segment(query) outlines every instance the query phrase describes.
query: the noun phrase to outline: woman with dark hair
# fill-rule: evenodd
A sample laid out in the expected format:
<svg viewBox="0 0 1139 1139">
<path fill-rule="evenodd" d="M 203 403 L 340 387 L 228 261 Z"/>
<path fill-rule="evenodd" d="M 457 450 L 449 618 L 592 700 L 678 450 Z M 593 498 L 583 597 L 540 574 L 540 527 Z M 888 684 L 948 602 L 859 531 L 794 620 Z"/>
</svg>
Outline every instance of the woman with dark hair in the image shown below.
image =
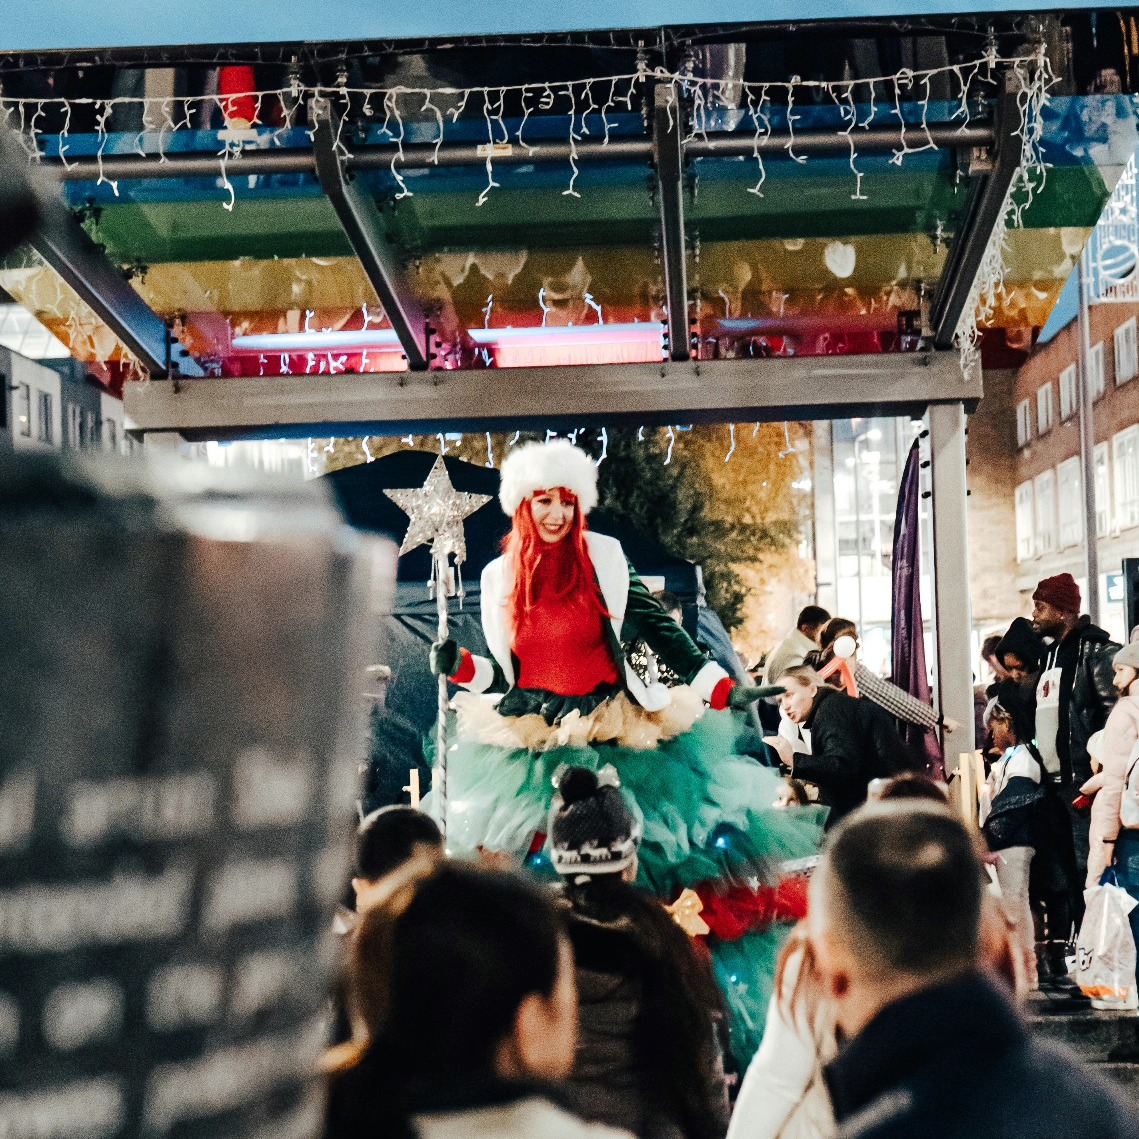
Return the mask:
<svg viewBox="0 0 1139 1139">
<path fill-rule="evenodd" d="M 991 738 L 993 760 L 981 801 L 979 822 L 989 850 L 1000 855 L 996 868 L 1007 913 L 1016 924 L 1016 936 L 1028 960 L 1030 987 L 1036 987 L 1033 909 L 1043 910 L 1050 946 L 1044 962 L 1051 972 L 1063 975 L 1066 971 L 1062 960 L 1071 925 L 1071 896 L 1075 873 L 1075 858 L 1066 812 L 1045 772 L 1043 762 L 1031 735 L 1031 704 L 1017 682 L 1011 679 L 1000 683 L 997 696 L 986 713 L 985 723 Z"/>
<path fill-rule="evenodd" d="M 342 1052 L 331 1079 L 325 1139 L 450 1139 L 457 1136 L 503 1139 L 615 1139 L 621 1133 L 585 1124 L 558 1106 L 547 1085 L 564 1079 L 573 1065 L 576 1009 L 572 951 L 554 905 L 538 888 L 515 875 L 448 865 L 425 877 L 423 867 L 411 867 L 385 900 L 364 913 L 352 943 L 352 984 L 357 1024 L 355 1042 Z"/>
<path fill-rule="evenodd" d="M 597 774 L 582 767 L 560 772 L 549 824 L 551 860 L 564 882 L 565 918 L 575 957 L 579 1004 L 579 1042 L 570 1084 L 573 1105 L 583 1117 L 623 1128 L 642 1139 L 720 1139 L 725 1133 L 728 1115 L 727 1093 L 714 1018 L 722 1006 L 708 963 L 657 900 L 635 889 L 639 827 L 623 797 L 612 768 Z"/>
<path fill-rule="evenodd" d="M 1006 671 L 1007 679 L 994 687 L 994 696 L 1002 685 L 1010 681 L 1017 686 L 1024 717 L 1025 739 L 1035 739 L 1036 688 L 1047 649 L 1043 640 L 1026 618 L 1016 618 L 996 646 L 996 656 Z"/>
</svg>

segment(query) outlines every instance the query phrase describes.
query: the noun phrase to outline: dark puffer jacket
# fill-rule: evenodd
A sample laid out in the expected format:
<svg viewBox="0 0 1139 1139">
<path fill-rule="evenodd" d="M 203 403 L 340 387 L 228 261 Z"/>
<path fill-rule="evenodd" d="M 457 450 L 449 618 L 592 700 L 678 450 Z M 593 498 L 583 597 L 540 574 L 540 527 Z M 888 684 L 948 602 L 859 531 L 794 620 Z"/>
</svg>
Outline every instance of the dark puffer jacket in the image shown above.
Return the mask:
<svg viewBox="0 0 1139 1139">
<path fill-rule="evenodd" d="M 1104 630 L 1092 624 L 1088 616 L 1082 616 L 1073 630 L 1049 652 L 1046 668 L 1058 663 L 1062 669 L 1060 695 L 1060 723 L 1057 741 L 1057 753 L 1060 759 L 1063 782 L 1081 785 L 1092 776 L 1087 746 L 1092 735 L 1103 727 L 1119 696 L 1113 685 L 1113 657 L 1120 647 Z"/>
<path fill-rule="evenodd" d="M 602 884 L 600 898 L 576 895 L 572 888 L 567 891 L 566 923 L 574 950 L 579 1001 L 579 1035 L 575 1065 L 565 1090 L 573 1108 L 583 1118 L 626 1130 L 641 1139 L 717 1139 L 725 1134 L 728 1120 L 727 1090 L 713 1013 L 717 997 L 709 974 L 706 992 L 692 982 L 708 972 L 684 934 L 654 899 L 641 897 L 631 888 L 615 882 Z"/>
</svg>

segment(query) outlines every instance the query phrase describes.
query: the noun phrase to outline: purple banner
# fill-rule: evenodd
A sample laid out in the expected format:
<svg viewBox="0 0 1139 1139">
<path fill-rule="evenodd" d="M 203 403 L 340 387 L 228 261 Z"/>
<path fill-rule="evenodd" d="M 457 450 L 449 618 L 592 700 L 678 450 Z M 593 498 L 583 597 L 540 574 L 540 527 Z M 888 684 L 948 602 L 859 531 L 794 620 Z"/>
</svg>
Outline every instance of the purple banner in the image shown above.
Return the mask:
<svg viewBox="0 0 1139 1139">
<path fill-rule="evenodd" d="M 892 639 L 893 682 L 917 699 L 927 703 L 932 703 L 925 656 L 924 629 L 920 591 L 920 466 L 919 443 L 916 439 L 910 450 L 900 484 L 893 542 L 892 573 Z M 944 764 L 940 744 L 933 731 L 914 725 L 903 724 L 904 739 L 913 751 L 924 756 L 928 773 L 938 779 L 944 778 Z"/>
</svg>

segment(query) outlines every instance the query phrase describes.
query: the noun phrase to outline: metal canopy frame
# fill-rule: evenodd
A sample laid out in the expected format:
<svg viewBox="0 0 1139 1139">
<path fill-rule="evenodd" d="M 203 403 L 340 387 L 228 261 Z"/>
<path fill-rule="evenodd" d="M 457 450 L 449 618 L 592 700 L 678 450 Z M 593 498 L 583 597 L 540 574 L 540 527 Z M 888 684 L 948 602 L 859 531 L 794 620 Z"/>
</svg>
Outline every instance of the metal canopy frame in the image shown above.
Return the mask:
<svg viewBox="0 0 1139 1139">
<path fill-rule="evenodd" d="M 850 139 L 841 131 L 770 132 L 760 138 L 724 131 L 686 135 L 684 102 L 676 86 L 660 83 L 654 87 L 650 134 L 645 137 L 541 143 L 532 149 L 504 147 L 494 158 L 496 164 L 560 163 L 568 160 L 643 161 L 655 168 L 667 306 L 670 360 L 684 363 L 692 358 L 684 204 L 686 160 L 752 158 L 759 152 L 783 153 L 793 137 L 797 154 L 846 154 Z M 392 148 L 354 145 L 351 151 L 341 141 L 350 128 L 327 98 L 312 100 L 312 149 L 294 148 L 244 151 L 230 159 L 230 172 L 244 177 L 304 173 L 315 175 L 400 342 L 411 372 L 430 370 L 436 329 L 459 329 L 459 321 L 445 301 L 429 311 L 409 287 L 406 269 L 389 237 L 383 213 L 356 174 L 392 166 Z M 53 197 L 45 203 L 48 220 L 34 247 L 104 321 L 152 376 L 202 376 L 204 371 L 83 230 L 64 204 Z M 191 178 L 215 174 L 219 160 L 214 153 L 108 156 L 61 158 L 45 156 L 39 165 L 62 183 L 92 180 Z M 483 149 L 471 143 L 406 144 L 402 148 L 401 166 L 408 169 L 479 166 L 487 162 Z M 952 124 L 930 124 L 926 133 L 935 147 L 954 150 L 992 146 L 995 132 L 988 123 L 963 129 Z M 999 166 L 976 197 L 965 237 L 979 231 L 1003 198 L 1001 188 L 1012 175 Z M 903 127 L 881 127 L 860 132 L 859 148 L 867 152 L 891 152 L 904 143 Z M 957 242 L 950 255 L 978 263 L 985 241 L 974 255 L 972 238 Z M 956 308 L 963 306 L 975 275 L 974 266 L 965 287 L 938 301 Z M 998 166 L 1007 157 L 1015 170 L 1013 146 L 998 146 Z"/>
<path fill-rule="evenodd" d="M 669 424 L 680 422 L 845 418 L 854 415 L 921 415 L 932 404 L 953 403 L 975 406 L 982 394 L 979 370 L 964 375 L 958 352 L 929 353 L 751 359 L 655 365 L 634 364 L 441 371 L 423 375 L 383 373 L 215 379 L 178 387 L 169 382 L 127 385 L 125 411 L 133 433 L 176 432 L 207 438 L 343 433 L 342 425 L 353 424 L 360 434 L 432 433 L 441 430 L 486 431 L 532 422 L 555 429 L 586 425 Z"/>
<path fill-rule="evenodd" d="M 993 121 L 991 169 L 980 177 L 967 209 L 965 221 L 949 252 L 931 312 L 935 348 L 950 349 L 968 304 L 985 254 L 1003 215 L 1005 200 L 1019 165 L 1021 156 L 1020 117 L 1015 96 L 1006 90 L 997 101 Z"/>
<path fill-rule="evenodd" d="M 41 194 L 42 223 L 39 231 L 30 241 L 32 248 L 80 297 L 106 324 L 126 348 L 152 376 L 167 376 L 174 373 L 187 377 L 203 377 L 203 368 L 171 334 L 166 324 L 135 291 L 120 271 L 110 263 L 66 206 L 57 197 Z"/>
<path fill-rule="evenodd" d="M 343 125 L 338 114 L 326 99 L 314 99 L 311 104 L 313 153 L 317 175 L 356 257 L 360 262 L 399 340 L 412 372 L 427 370 L 430 362 L 430 331 L 426 312 L 404 284 L 398 259 L 388 240 L 383 218 L 371 195 L 355 181 L 342 160 L 340 137 Z"/>
</svg>

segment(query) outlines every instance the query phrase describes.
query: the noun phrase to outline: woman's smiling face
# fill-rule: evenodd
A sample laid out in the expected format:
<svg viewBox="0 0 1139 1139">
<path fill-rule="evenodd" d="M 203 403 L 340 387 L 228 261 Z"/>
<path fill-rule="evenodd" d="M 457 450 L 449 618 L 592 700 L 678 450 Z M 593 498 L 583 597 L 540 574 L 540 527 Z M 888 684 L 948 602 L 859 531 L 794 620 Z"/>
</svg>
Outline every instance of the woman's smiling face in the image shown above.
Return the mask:
<svg viewBox="0 0 1139 1139">
<path fill-rule="evenodd" d="M 552 544 L 564 540 L 572 527 L 576 505 L 576 498 L 560 488 L 552 488 L 534 494 L 530 502 L 530 506 L 534 522 L 539 535 L 543 541 Z"/>
</svg>

